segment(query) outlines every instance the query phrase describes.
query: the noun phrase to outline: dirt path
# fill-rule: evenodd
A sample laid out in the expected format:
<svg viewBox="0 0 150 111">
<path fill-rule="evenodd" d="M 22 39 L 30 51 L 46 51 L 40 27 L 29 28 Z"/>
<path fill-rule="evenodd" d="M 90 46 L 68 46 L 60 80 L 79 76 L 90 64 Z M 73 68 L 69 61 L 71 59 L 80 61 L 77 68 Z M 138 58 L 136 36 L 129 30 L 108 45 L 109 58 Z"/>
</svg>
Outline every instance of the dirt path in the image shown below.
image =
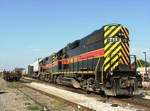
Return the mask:
<svg viewBox="0 0 150 111">
<path fill-rule="evenodd" d="M 46 111 L 46 107 L 47 108 L 51 111 L 81 111 L 80 109 L 73 107 L 67 104 L 63 101 L 57 100 L 53 98 L 48 97 L 33 90 L 23 86 L 21 83 L 15 82 L 7 82 L 0 77 L 0 111 Z M 38 103 L 38 104 L 35 103 L 39 102 Z M 34 97 L 34 102 L 33 100 Z M 39 104 L 40 102 L 40 106 Z M 44 104 L 44 108 L 43 106 Z"/>
<path fill-rule="evenodd" d="M 29 111 L 35 108 L 38 109 L 40 109 L 39 106 L 38 106 L 31 100 L 24 95 L 18 90 L 14 87 L 17 87 L 12 85 L 14 83 L 9 83 L 4 80 L 0 77 L 0 111 Z M 32 105 L 32 109 L 31 107 Z"/>
</svg>

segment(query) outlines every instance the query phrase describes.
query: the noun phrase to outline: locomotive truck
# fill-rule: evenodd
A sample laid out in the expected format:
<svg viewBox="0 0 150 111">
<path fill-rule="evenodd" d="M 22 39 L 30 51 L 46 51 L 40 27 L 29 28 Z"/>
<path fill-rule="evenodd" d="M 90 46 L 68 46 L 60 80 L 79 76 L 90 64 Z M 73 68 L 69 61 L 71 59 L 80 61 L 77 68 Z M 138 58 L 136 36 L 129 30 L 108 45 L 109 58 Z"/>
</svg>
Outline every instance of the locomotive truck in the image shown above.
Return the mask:
<svg viewBox="0 0 150 111">
<path fill-rule="evenodd" d="M 141 93 L 142 81 L 141 74 L 136 71 L 136 63 L 131 60 L 137 61 L 135 55 L 130 55 L 130 47 L 129 45 L 130 41 L 129 34 L 129 30 L 125 27 L 119 24 L 109 24 L 104 26 L 83 38 L 79 40 L 75 40 L 74 42 L 68 44 L 57 52 L 49 56 L 44 58 L 39 64 L 40 69 L 39 71 L 38 78 L 47 81 L 63 85 L 72 86 L 76 88 L 80 88 L 88 91 L 99 92 L 103 92 L 107 95 L 117 96 L 118 95 L 125 95 L 132 96 Z"/>
</svg>

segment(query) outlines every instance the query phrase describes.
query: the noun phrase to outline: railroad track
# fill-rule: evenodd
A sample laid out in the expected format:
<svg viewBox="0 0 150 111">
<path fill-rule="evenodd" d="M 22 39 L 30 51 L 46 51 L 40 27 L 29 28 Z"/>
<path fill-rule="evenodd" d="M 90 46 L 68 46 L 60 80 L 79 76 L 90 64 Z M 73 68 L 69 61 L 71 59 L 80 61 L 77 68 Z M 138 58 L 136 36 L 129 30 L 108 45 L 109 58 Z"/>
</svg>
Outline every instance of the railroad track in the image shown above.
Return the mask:
<svg viewBox="0 0 150 111">
<path fill-rule="evenodd" d="M 89 97 L 93 97 L 97 98 L 98 101 L 107 102 L 111 102 L 113 103 L 112 106 L 118 106 L 120 104 L 124 104 L 125 106 L 129 106 L 134 107 L 139 109 L 143 109 L 147 111 L 150 111 L 150 100 L 141 98 L 134 97 L 133 99 L 129 97 L 108 97 L 110 98 L 105 97 L 101 97 L 100 95 L 93 93 L 92 93 L 88 95 Z M 55 87 L 67 90 L 73 92 L 74 92 L 82 94 L 86 94 L 87 95 L 87 93 L 85 91 L 81 90 L 79 90 L 69 87 L 57 85 L 50 83 L 46 83 L 48 82 L 41 81 L 34 79 L 27 79 L 26 77 L 26 80 L 30 81 L 39 82 L 43 84 L 55 86 Z M 86 108 L 82 106 L 83 109 L 87 111 L 88 110 L 88 111 L 92 109 L 87 109 Z M 48 95 L 50 94 L 48 94 L 42 91 L 40 91 L 38 92 Z M 71 103 L 70 104 L 72 105 L 76 107 L 77 107 L 77 104 Z M 63 98 L 61 98 L 54 96 L 56 98 L 61 99 Z M 51 95 L 49 96 L 53 97 L 53 95 Z M 66 102 L 68 102 L 67 100 Z"/>
<path fill-rule="evenodd" d="M 101 97 L 99 97 L 101 96 L 94 93 L 92 93 L 89 95 L 100 99 L 100 101 L 109 102 L 115 103 L 111 105 L 115 105 L 114 106 L 116 105 L 117 107 L 120 103 L 125 105 L 126 106 L 136 107 L 136 108 L 145 110 L 146 111 L 150 111 L 150 99 L 146 99 L 138 97 L 135 97 L 133 98 L 125 96 L 124 98 L 123 96 L 117 97 L 103 97 L 105 96 Z"/>
<path fill-rule="evenodd" d="M 37 92 L 47 96 L 54 99 L 65 102 L 67 105 L 71 105 L 72 107 L 79 108 L 79 111 L 96 111 L 94 110 L 89 108 L 78 104 L 67 100 L 62 98 L 48 93 L 44 91 L 40 90 L 36 88 L 34 88 L 30 86 L 24 85 L 26 87 L 35 91 L 37 91 Z M 28 97 L 34 101 L 36 103 L 41 106 L 41 107 L 47 111 L 53 111 L 51 109 L 44 104 L 39 101 L 36 99 L 30 96 L 29 94 L 25 93 L 27 91 L 23 90 L 21 89 L 23 88 L 18 88 L 19 91 L 23 93 Z M 19 81 L 22 83 L 29 83 L 29 81 L 24 81 L 23 79 Z M 36 81 L 35 79 L 34 81 Z M 41 83 L 43 83 L 42 81 Z"/>
<path fill-rule="evenodd" d="M 148 99 L 138 98 L 136 97 L 132 99 L 130 98 L 124 98 L 120 100 L 127 103 L 127 104 L 131 104 L 132 106 L 136 106 L 136 107 L 144 109 L 148 111 L 150 111 L 150 100 Z"/>
<path fill-rule="evenodd" d="M 32 100 L 37 104 L 40 106 L 41 106 L 41 108 L 47 111 L 51 111 L 50 107 L 49 109 L 44 103 L 43 105 L 40 101 L 36 101 L 38 100 L 32 97 L 21 88 L 17 88 L 18 90 Z M 31 93 L 31 92 L 30 91 L 30 93 Z"/>
</svg>

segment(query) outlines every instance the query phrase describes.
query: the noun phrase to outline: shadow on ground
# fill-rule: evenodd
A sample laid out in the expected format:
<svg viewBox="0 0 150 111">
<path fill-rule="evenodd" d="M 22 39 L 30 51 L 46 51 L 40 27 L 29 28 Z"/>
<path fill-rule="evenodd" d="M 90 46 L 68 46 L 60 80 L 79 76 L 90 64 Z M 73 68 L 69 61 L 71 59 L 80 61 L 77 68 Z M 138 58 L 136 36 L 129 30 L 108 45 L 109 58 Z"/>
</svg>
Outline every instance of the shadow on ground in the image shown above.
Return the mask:
<svg viewBox="0 0 150 111">
<path fill-rule="evenodd" d="M 0 92 L 0 94 L 4 94 L 8 92 Z"/>
</svg>

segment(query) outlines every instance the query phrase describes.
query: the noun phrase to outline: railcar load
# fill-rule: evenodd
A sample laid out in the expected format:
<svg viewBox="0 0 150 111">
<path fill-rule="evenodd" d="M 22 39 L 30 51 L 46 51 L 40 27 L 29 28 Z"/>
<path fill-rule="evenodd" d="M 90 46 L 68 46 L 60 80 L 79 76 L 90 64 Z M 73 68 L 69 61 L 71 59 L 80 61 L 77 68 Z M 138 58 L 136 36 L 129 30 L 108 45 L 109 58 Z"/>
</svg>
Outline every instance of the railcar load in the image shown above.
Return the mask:
<svg viewBox="0 0 150 111">
<path fill-rule="evenodd" d="M 21 77 L 21 73 L 17 72 L 15 72 L 3 71 L 3 79 L 5 79 L 7 81 L 19 81 L 19 80 Z"/>
<path fill-rule="evenodd" d="M 130 55 L 129 41 L 130 42 L 128 29 L 119 24 L 110 24 L 104 26 L 98 30 L 95 31 L 89 35 L 79 40 L 73 41 L 75 42 L 70 43 L 56 53 L 44 58 L 41 62 L 39 62 L 40 69 L 38 74 L 38 78 L 44 80 L 58 84 L 72 86 L 76 88 L 80 88 L 86 90 L 86 91 L 103 92 L 107 95 L 117 96 L 118 95 L 127 95 L 132 96 L 140 93 L 142 86 L 142 81 L 141 74 L 136 72 L 136 66 L 136 62 L 132 62 L 132 60 L 136 61 L 135 55 Z M 131 64 L 131 62 L 135 64 Z"/>
</svg>

